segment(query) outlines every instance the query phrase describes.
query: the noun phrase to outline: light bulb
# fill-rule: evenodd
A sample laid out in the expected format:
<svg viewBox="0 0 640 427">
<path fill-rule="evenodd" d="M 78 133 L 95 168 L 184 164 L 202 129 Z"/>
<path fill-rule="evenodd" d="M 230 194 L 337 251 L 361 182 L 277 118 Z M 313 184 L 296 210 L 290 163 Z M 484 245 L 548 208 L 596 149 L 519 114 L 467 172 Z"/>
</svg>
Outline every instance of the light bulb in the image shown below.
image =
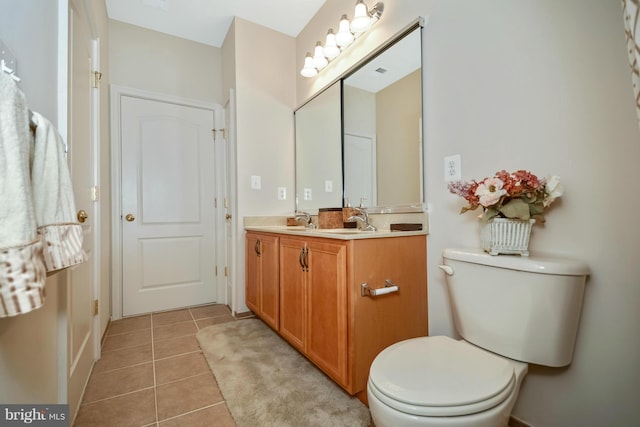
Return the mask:
<svg viewBox="0 0 640 427">
<path fill-rule="evenodd" d="M 310 53 L 308 52 L 307 52 L 304 63 L 304 66 L 300 73 L 304 77 L 312 77 L 316 75 L 317 75 L 318 71 L 317 70 L 313 65 L 313 59 Z"/>
<path fill-rule="evenodd" d="M 371 20 L 369 15 L 367 6 L 364 4 L 363 0 L 358 0 L 355 7 L 354 19 L 351 21 L 350 28 L 353 33 L 360 33 L 368 29 L 371 24 Z"/>
<path fill-rule="evenodd" d="M 350 30 L 349 25 L 349 21 L 345 13 L 341 18 L 339 25 L 339 31 L 335 36 L 337 45 L 343 48 L 347 46 L 353 42 L 354 37 Z"/>
<path fill-rule="evenodd" d="M 340 54 L 340 50 L 337 45 L 336 41 L 336 37 L 334 33 L 333 34 L 333 29 L 329 29 L 327 33 L 325 44 L 323 51 L 324 56 L 328 58 L 328 60 L 332 60 Z"/>
<path fill-rule="evenodd" d="M 323 52 L 323 48 L 321 42 L 318 41 L 315 48 L 313 59 L 313 66 L 319 70 L 320 70 L 325 67 L 328 63 L 328 59 L 324 56 Z"/>
</svg>

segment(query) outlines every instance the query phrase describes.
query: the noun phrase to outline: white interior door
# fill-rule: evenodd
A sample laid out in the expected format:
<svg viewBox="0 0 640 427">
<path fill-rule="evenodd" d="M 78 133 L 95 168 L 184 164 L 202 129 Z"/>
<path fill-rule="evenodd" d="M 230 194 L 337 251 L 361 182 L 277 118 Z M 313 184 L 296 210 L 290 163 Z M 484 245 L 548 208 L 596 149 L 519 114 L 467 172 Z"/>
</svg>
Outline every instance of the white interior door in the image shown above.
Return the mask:
<svg viewBox="0 0 640 427">
<path fill-rule="evenodd" d="M 121 147 L 122 269 L 122 307 L 124 316 L 214 302 L 217 298 L 215 279 L 215 169 L 213 132 L 215 114 L 210 110 L 130 96 L 121 96 L 120 102 Z"/>
<path fill-rule="evenodd" d="M 357 206 L 362 202 L 366 206 L 377 206 L 376 171 L 376 150 L 374 138 L 344 133 L 344 198 L 349 200 L 352 206 Z"/>
<path fill-rule="evenodd" d="M 86 13 L 81 1 L 70 1 L 69 18 L 70 57 L 69 62 L 69 119 L 68 156 L 76 206 L 79 211 L 84 210 L 87 214 L 86 220 L 82 223 L 83 235 L 83 247 L 88 256 L 88 261 L 70 269 L 68 273 L 69 285 L 67 296 L 67 307 L 68 385 L 67 392 L 70 409 L 74 414 L 77 407 L 94 360 L 94 315 L 93 305 L 95 286 L 93 270 L 95 264 L 96 216 L 97 206 L 91 195 L 94 184 L 95 152 L 93 129 L 98 125 L 94 119 L 98 117 L 93 100 L 94 91 L 91 87 L 93 40 Z"/>
</svg>

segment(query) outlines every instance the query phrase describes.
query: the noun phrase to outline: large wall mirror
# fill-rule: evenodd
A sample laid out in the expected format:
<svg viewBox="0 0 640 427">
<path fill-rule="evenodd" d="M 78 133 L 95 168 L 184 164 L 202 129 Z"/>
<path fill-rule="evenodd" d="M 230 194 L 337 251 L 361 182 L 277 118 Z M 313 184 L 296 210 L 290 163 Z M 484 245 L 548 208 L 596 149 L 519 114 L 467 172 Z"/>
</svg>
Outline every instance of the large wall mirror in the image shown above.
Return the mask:
<svg viewBox="0 0 640 427">
<path fill-rule="evenodd" d="M 295 112 L 295 138 L 296 204 L 297 210 L 315 213 L 319 208 L 328 207 L 342 207 L 342 148 L 341 101 L 340 82 L 336 82 Z"/>
<path fill-rule="evenodd" d="M 423 176 L 422 83 L 422 52 L 421 39 L 422 21 L 419 20 L 361 62 L 338 81 L 295 111 L 296 141 L 296 209 L 314 213 L 320 208 L 345 206 L 347 202 L 354 206 L 366 206 L 369 212 L 422 212 L 424 207 Z"/>
</svg>

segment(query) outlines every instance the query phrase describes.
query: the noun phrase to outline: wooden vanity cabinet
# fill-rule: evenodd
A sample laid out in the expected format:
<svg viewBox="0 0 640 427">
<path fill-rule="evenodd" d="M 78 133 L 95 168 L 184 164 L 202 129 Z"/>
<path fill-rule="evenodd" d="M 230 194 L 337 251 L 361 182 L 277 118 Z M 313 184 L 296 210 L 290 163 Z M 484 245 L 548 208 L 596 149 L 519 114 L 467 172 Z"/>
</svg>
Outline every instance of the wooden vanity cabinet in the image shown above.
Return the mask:
<svg viewBox="0 0 640 427">
<path fill-rule="evenodd" d="M 278 331 L 279 325 L 279 236 L 265 233 L 246 232 L 246 306 L 272 328 Z"/>
<path fill-rule="evenodd" d="M 276 253 L 279 276 L 279 304 L 276 315 L 265 316 L 264 305 L 273 308 L 273 291 L 263 297 L 260 293 L 273 288 L 273 276 L 265 281 L 265 264 L 274 265 L 273 256 L 265 257 L 266 249 L 258 257 L 255 252 L 256 238 L 265 243 L 266 237 L 247 232 L 247 305 L 286 340 L 349 393 L 366 403 L 366 387 L 370 365 L 379 352 L 390 345 L 402 340 L 428 335 L 427 316 L 426 235 L 419 235 L 345 240 L 284 234 L 273 234 L 269 244 L 270 254 Z M 383 288 L 387 279 L 399 286 L 399 291 L 377 296 L 362 295 L 362 282 L 370 288 Z M 275 317 L 277 326 L 266 319 Z"/>
<path fill-rule="evenodd" d="M 347 261 L 348 243 L 339 240 L 320 238 L 302 238 L 286 236 L 280 238 L 280 334 L 345 389 L 349 385 L 347 351 L 348 339 L 347 310 L 348 306 L 347 287 Z"/>
</svg>

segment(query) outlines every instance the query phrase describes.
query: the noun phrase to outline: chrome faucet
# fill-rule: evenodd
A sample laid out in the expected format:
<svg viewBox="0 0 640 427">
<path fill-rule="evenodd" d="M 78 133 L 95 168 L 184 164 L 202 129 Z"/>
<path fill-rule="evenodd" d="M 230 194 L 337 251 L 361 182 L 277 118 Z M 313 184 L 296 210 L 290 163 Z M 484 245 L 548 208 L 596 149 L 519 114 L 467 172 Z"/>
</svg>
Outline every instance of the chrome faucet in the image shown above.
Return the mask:
<svg viewBox="0 0 640 427">
<path fill-rule="evenodd" d="M 311 216 L 309 213 L 302 211 L 297 211 L 295 214 L 295 218 L 298 223 L 300 220 L 304 220 L 305 226 L 307 228 L 314 229 L 315 225 L 312 221 Z"/>
<path fill-rule="evenodd" d="M 376 231 L 377 229 L 376 227 L 369 223 L 369 218 L 367 213 L 365 209 L 361 207 L 353 207 L 358 213 L 358 215 L 354 215 L 348 218 L 349 221 L 354 221 L 362 223 L 364 227 L 361 227 L 361 230 L 366 231 Z"/>
</svg>

